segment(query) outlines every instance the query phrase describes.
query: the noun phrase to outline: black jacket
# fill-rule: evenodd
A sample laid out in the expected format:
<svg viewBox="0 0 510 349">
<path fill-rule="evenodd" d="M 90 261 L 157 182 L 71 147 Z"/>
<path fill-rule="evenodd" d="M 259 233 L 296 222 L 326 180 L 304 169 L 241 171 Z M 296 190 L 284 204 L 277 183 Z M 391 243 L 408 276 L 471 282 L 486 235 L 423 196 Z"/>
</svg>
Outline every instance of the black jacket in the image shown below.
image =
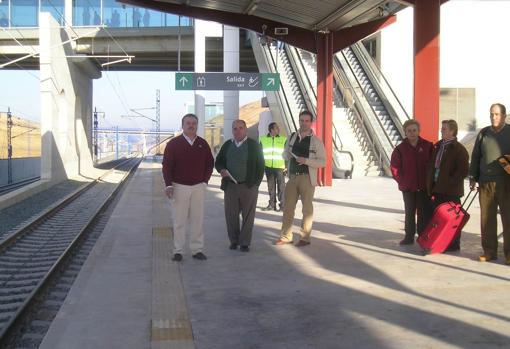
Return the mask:
<svg viewBox="0 0 510 349">
<path fill-rule="evenodd" d="M 248 156 L 246 185 L 249 187 L 256 186 L 258 187 L 263 179 L 265 166 L 264 161 L 263 153 L 259 143 L 247 137 L 248 152 Z M 226 155 L 229 147 L 233 145 L 233 141 L 228 139 L 222 146 L 216 158 L 215 165 L 215 169 L 219 172 L 224 169 L 226 169 L 226 161 L 227 163 Z M 233 183 L 227 178 L 222 178 L 221 189 L 225 190 L 228 183 Z"/>
</svg>

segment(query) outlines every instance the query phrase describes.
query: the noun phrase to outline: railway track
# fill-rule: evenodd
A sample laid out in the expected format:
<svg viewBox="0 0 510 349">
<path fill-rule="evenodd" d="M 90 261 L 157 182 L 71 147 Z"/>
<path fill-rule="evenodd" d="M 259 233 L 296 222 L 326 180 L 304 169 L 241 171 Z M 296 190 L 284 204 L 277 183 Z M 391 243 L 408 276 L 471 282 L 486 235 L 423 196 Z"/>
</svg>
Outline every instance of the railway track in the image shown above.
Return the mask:
<svg viewBox="0 0 510 349">
<path fill-rule="evenodd" d="M 66 262 L 87 229 L 108 205 L 129 175 L 140 164 L 141 158 L 131 158 L 120 164 L 97 180 L 91 183 L 84 188 L 66 198 L 0 242 L 0 347 L 7 347 L 12 340 L 14 334 L 21 325 L 33 304 L 37 303 L 37 298 L 45 289 L 62 264 Z"/>
<path fill-rule="evenodd" d="M 7 185 L 1 186 L 0 187 L 0 195 L 3 195 L 15 190 L 24 186 L 40 180 L 40 176 L 39 176 L 27 179 L 13 183 Z"/>
</svg>

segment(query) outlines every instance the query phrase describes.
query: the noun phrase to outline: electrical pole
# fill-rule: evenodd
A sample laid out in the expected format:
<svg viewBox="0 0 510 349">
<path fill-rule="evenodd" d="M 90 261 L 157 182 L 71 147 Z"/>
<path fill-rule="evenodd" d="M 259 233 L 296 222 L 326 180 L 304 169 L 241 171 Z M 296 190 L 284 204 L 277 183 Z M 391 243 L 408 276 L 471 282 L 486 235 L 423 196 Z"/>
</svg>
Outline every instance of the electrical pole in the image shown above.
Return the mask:
<svg viewBox="0 0 510 349">
<path fill-rule="evenodd" d="M 97 163 L 98 159 L 98 127 L 97 108 L 94 108 L 93 121 L 93 153 L 94 157 L 93 158 L 95 163 Z"/>
<path fill-rule="evenodd" d="M 156 91 L 156 138 L 157 150 L 156 154 L 160 154 L 160 141 L 161 143 L 160 134 L 160 91 L 158 88 Z"/>
<path fill-rule="evenodd" d="M 7 147 L 8 155 L 8 184 L 12 183 L 12 128 L 13 124 L 12 119 L 12 114 L 10 111 L 10 107 L 8 108 L 7 117 L 7 137 L 8 143 Z"/>
<path fill-rule="evenodd" d="M 98 133 L 98 116 L 102 116 L 104 119 L 105 115 L 105 112 L 97 111 L 97 107 L 94 107 L 93 120 L 93 155 L 94 161 L 97 165 L 98 159 L 99 146 Z"/>
</svg>

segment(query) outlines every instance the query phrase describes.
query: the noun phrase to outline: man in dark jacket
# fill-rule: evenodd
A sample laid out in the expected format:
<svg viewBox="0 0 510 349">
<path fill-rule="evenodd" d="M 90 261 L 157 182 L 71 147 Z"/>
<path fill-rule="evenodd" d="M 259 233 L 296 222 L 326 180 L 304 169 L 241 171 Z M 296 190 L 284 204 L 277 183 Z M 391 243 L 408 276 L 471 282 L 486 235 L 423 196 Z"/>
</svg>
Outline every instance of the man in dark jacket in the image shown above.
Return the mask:
<svg viewBox="0 0 510 349">
<path fill-rule="evenodd" d="M 426 191 L 426 179 L 425 181 L 426 166 L 432 151 L 432 143 L 420 137 L 420 125 L 416 120 L 412 119 L 406 121 L 403 126 L 406 137 L 395 149 L 392 154 L 391 161 L 391 170 L 393 177 L 398 184 L 399 190 L 402 191 L 405 210 L 405 235 L 404 239 L 400 241 L 400 245 L 408 245 L 414 243 L 414 238 L 416 233 L 421 234 L 427 224 L 425 212 L 429 203 L 428 197 Z"/>
<path fill-rule="evenodd" d="M 506 109 L 503 104 L 495 103 L 490 107 L 490 115 L 491 125 L 482 129 L 478 135 L 473 149 L 470 170 L 470 186 L 473 191 L 479 183 L 481 218 L 481 238 L 483 253 L 478 259 L 483 262 L 497 259 L 498 244 L 497 229 L 497 209 L 499 205 L 503 230 L 505 263 L 510 266 L 510 177 L 498 163 L 498 158 L 504 155 L 510 154 L 510 125 L 506 124 Z"/>
<path fill-rule="evenodd" d="M 259 186 L 263 178 L 264 172 L 264 160 L 262 150 L 259 143 L 247 137 L 247 128 L 244 120 L 233 120 L 232 127 L 233 139 L 226 141 L 222 146 L 216 158 L 215 167 L 222 177 L 221 189 L 224 190 L 224 205 L 227 230 L 230 242 L 230 249 L 235 250 L 239 245 L 242 252 L 248 252 L 251 241 Z M 239 216 L 240 212 L 242 216 L 242 224 L 240 224 Z"/>
<path fill-rule="evenodd" d="M 460 204 L 460 199 L 464 194 L 464 179 L 468 176 L 469 162 L 469 156 L 465 147 L 457 141 L 458 126 L 455 120 L 443 120 L 441 131 L 442 139 L 434 145 L 434 149 L 427 168 L 427 190 L 432 199 L 432 206 L 434 209 L 443 203 L 451 201 Z M 460 248 L 460 233 L 451 243 L 445 251 L 458 251 Z"/>
</svg>

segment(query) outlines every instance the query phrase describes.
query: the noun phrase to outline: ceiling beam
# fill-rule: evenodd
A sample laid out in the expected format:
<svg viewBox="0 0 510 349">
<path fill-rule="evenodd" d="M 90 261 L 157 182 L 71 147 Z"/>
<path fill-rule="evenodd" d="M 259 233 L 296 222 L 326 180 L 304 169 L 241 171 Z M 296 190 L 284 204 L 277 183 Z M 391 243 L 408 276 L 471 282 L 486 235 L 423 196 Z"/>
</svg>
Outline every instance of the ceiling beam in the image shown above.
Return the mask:
<svg viewBox="0 0 510 349">
<path fill-rule="evenodd" d="M 246 7 L 243 12 L 243 14 L 252 15 L 255 10 L 256 10 L 258 6 L 261 1 L 262 0 L 252 0 Z"/>
<path fill-rule="evenodd" d="M 393 0 L 397 3 L 407 6 L 414 6 L 415 4 L 415 0 Z"/>
<path fill-rule="evenodd" d="M 394 2 L 399 3 L 406 6 L 414 6 L 416 2 L 416 0 L 393 0 Z M 446 2 L 450 0 L 441 0 L 441 4 L 445 3 Z"/>
<path fill-rule="evenodd" d="M 354 0 L 338 8 L 326 17 L 320 20 L 315 24 L 315 28 L 318 30 L 323 30 L 328 29 L 328 25 L 332 23 L 343 16 L 347 13 L 352 10 L 360 4 L 358 3 L 365 0 Z"/>
<path fill-rule="evenodd" d="M 396 22 L 396 16 L 395 15 L 380 19 L 343 29 L 338 30 L 333 33 L 333 52 L 335 53 L 382 29 L 387 26 L 392 24 Z"/>
</svg>

